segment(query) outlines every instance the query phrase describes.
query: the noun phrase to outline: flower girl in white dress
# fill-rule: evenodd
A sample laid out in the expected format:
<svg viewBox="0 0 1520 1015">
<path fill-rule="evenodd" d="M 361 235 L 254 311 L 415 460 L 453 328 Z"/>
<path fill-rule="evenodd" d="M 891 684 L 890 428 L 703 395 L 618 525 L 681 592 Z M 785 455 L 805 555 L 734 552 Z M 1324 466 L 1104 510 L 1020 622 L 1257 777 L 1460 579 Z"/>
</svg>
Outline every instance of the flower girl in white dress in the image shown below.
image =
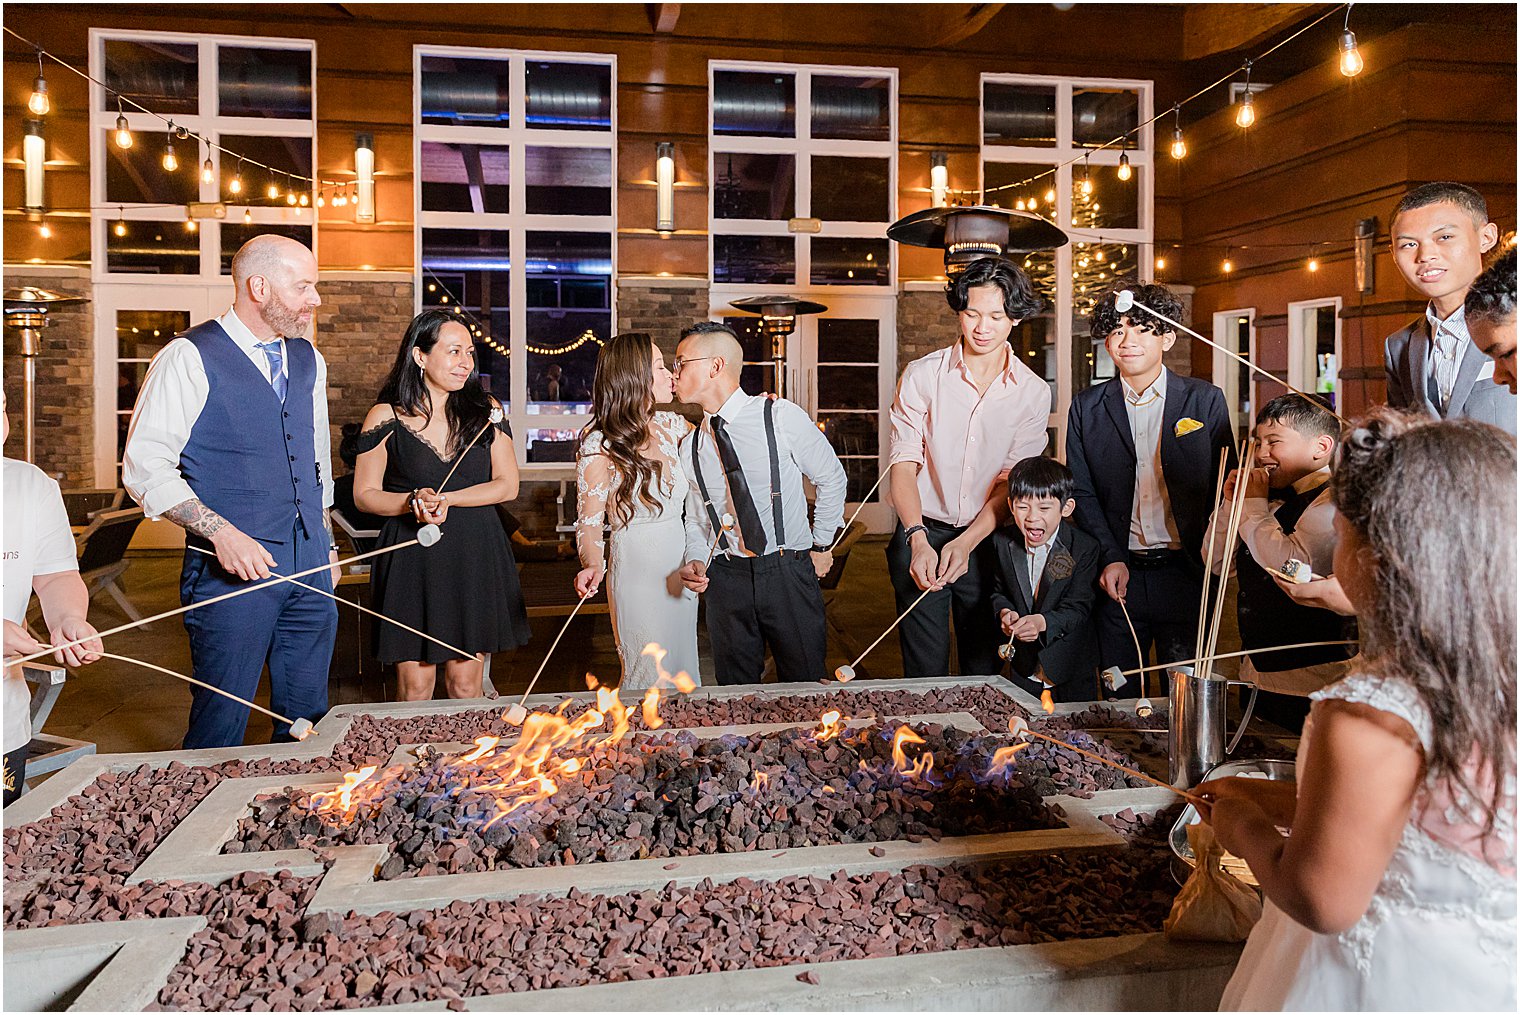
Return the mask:
<svg viewBox="0 0 1520 1015">
<path fill-rule="evenodd" d="M 1467 420 L 1434 421 L 1378 409 L 1344 438 L 1334 481 L 1338 538 L 1334 571 L 1357 610 L 1363 640 L 1361 668 L 1316 694 L 1299 750 L 1296 784 L 1231 778 L 1204 782 L 1197 791 L 1212 801 L 1211 819 L 1223 847 L 1247 861 L 1267 896 L 1263 918 L 1253 931 L 1220 1006 L 1226 1010 L 1516 1010 L 1515 734 L 1516 716 L 1516 453 L 1513 439 L 1491 426 Z M 1454 516 L 1452 495 L 1460 489 L 1464 507 Z"/>
<path fill-rule="evenodd" d="M 583 568 L 574 579 L 578 596 L 592 596 L 607 576 L 612 620 L 622 666 L 621 687 L 630 690 L 649 688 L 658 679 L 657 659 L 643 651 L 652 642 L 666 651 L 662 666 L 672 674 L 683 671 L 699 683 L 696 629 L 698 596 L 684 587 L 677 576 L 685 554 L 684 506 L 690 485 L 679 460 L 678 443 L 691 426 L 675 412 L 654 412 L 653 405 L 672 399 L 672 378 L 661 353 L 644 334 L 615 335 L 599 353 L 593 387 L 593 418 L 584 432 L 577 460 L 578 494 L 577 544 Z M 604 531 L 611 529 L 610 556 L 605 550 Z"/>
</svg>

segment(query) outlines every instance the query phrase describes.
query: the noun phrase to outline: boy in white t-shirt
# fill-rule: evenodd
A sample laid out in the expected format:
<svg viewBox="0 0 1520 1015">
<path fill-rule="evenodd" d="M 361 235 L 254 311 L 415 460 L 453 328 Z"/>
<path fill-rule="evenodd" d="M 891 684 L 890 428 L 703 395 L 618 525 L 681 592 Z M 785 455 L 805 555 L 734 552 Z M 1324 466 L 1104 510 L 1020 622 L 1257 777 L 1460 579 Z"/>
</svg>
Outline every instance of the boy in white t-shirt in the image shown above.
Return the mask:
<svg viewBox="0 0 1520 1015">
<path fill-rule="evenodd" d="M 89 637 L 93 639 L 54 654 L 56 661 L 73 667 L 95 661 L 103 650 L 95 629 L 85 620 L 90 596 L 80 576 L 68 519 L 58 484 L 31 464 L 6 458 L 0 461 L 3 471 L 3 578 L 4 656 L 10 660 L 45 648 L 25 628 L 25 617 L 33 590 L 42 604 L 51 645 Z M 3 805 L 8 805 L 21 794 L 27 749 L 31 739 L 30 694 L 20 667 L 6 667 L 3 679 Z M 0 398 L 0 443 L 10 435 L 9 421 Z"/>
</svg>

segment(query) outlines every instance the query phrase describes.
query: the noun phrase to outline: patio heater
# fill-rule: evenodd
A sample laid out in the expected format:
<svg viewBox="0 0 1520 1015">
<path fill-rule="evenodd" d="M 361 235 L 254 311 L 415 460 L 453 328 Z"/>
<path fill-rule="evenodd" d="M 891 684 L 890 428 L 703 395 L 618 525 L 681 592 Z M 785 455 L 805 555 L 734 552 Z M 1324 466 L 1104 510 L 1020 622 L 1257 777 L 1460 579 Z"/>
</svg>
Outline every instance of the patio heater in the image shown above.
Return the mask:
<svg viewBox="0 0 1520 1015">
<path fill-rule="evenodd" d="M 786 338 L 795 331 L 797 315 L 822 313 L 828 309 L 826 305 L 781 295 L 764 295 L 733 301 L 729 305 L 738 310 L 759 315 L 761 335 L 769 340 L 775 373 L 775 385 L 778 396 L 785 397 Z"/>
<path fill-rule="evenodd" d="M 953 278 L 978 258 L 1056 249 L 1069 243 L 1068 235 L 1057 226 L 1035 214 L 982 205 L 955 207 L 935 207 L 911 214 L 892 224 L 887 231 L 888 238 L 900 243 L 943 250 L 946 275 Z"/>
<path fill-rule="evenodd" d="M 27 287 L 4 289 L 4 320 L 6 328 L 17 335 L 23 367 L 23 415 L 24 457 L 27 462 L 34 463 L 36 376 L 36 361 L 42 346 L 42 333 L 49 323 L 48 312 L 51 307 L 88 302 L 85 297 L 73 293 Z"/>
</svg>

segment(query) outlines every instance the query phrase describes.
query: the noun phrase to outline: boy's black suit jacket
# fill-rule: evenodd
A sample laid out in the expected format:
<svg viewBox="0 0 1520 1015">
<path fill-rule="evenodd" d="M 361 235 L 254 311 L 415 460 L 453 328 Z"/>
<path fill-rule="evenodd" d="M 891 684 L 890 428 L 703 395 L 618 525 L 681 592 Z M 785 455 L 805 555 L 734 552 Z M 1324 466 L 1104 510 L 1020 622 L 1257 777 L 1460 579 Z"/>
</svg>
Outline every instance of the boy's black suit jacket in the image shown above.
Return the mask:
<svg viewBox="0 0 1520 1015">
<path fill-rule="evenodd" d="M 1053 685 L 1053 699 L 1060 701 L 1098 700 L 1096 673 L 1098 658 L 1094 629 L 1091 622 L 1101 551 L 1098 542 L 1066 520 L 1058 528 L 1037 589 L 1031 591 L 1024 536 L 1014 523 L 995 530 L 992 539 L 998 565 L 993 580 L 992 604 L 996 618 L 1007 608 L 1022 616 L 1038 613 L 1045 617 L 1046 629 L 1036 642 L 1014 641 L 1016 652 L 1012 665 L 1015 683 L 1038 696 L 1040 684 L 1029 681 L 1040 667 Z"/>
<path fill-rule="evenodd" d="M 1136 452 L 1120 379 L 1116 377 L 1078 394 L 1070 405 L 1066 440 L 1067 462 L 1075 477 L 1076 525 L 1096 538 L 1103 549 L 1100 570 L 1113 562 L 1126 562 L 1136 479 Z M 1160 449 L 1162 473 L 1184 552 L 1202 574 L 1202 548 L 1213 506 L 1220 449 L 1229 449 L 1226 470 L 1236 465 L 1233 433 L 1222 391 L 1208 381 L 1180 376 L 1168 369 Z M 1187 419 L 1203 424 L 1178 436 L 1178 425 Z"/>
</svg>

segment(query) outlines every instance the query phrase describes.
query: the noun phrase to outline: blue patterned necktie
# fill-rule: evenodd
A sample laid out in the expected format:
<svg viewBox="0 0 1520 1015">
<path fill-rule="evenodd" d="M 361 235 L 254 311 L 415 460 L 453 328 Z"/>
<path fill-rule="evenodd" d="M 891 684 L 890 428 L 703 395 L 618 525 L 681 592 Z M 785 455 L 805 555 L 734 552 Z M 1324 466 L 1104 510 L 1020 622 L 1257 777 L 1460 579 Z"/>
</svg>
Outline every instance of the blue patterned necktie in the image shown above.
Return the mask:
<svg viewBox="0 0 1520 1015">
<path fill-rule="evenodd" d="M 263 351 L 268 362 L 270 379 L 272 385 L 279 398 L 283 403 L 287 395 L 288 382 L 283 369 L 283 362 L 282 341 L 277 338 L 266 342 L 258 343 L 257 347 Z"/>
</svg>

